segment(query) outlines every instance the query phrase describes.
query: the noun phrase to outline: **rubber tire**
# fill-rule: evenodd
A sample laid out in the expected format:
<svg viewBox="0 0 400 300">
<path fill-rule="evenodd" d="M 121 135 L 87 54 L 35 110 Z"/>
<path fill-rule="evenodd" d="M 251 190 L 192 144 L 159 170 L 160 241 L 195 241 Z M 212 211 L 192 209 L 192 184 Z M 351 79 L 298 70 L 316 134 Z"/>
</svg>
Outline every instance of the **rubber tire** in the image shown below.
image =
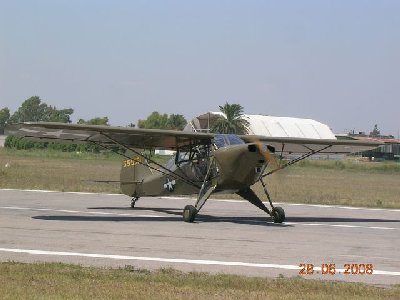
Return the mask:
<svg viewBox="0 0 400 300">
<path fill-rule="evenodd" d="M 195 218 L 197 214 L 197 209 L 192 205 L 186 205 L 183 211 L 183 220 L 186 222 L 190 223 L 194 222 Z"/>
<path fill-rule="evenodd" d="M 280 223 L 284 222 L 285 218 L 285 213 L 283 208 L 281 207 L 274 207 L 271 213 L 271 216 L 274 223 Z"/>
<path fill-rule="evenodd" d="M 134 208 L 136 203 L 138 199 L 133 198 L 131 201 L 131 203 L 130 207 L 133 209 Z"/>
</svg>

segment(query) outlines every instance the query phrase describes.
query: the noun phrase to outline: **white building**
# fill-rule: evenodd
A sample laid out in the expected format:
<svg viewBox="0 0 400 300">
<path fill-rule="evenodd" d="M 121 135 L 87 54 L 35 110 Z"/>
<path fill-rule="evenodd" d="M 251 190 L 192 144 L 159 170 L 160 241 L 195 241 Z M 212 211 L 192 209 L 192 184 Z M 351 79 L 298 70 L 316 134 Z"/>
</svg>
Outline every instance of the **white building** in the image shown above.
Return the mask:
<svg viewBox="0 0 400 300">
<path fill-rule="evenodd" d="M 327 125 L 311 119 L 307 119 L 287 117 L 281 117 L 261 115 L 243 115 L 247 119 L 250 125 L 248 134 L 255 135 L 259 135 L 275 137 L 292 137 L 301 138 L 324 139 L 336 139 L 335 135 Z M 225 117 L 223 113 L 219 112 L 208 112 L 192 119 L 185 127 L 183 131 L 209 132 L 209 129 L 218 118 Z"/>
</svg>

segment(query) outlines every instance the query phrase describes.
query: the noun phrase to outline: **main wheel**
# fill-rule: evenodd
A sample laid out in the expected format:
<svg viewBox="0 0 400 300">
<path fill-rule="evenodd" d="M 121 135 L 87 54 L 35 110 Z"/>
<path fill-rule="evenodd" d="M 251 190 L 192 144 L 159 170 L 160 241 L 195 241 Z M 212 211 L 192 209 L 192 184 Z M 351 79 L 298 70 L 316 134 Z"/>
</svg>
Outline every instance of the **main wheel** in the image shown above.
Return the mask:
<svg viewBox="0 0 400 300">
<path fill-rule="evenodd" d="M 197 209 L 194 206 L 190 205 L 186 205 L 183 211 L 183 220 L 186 222 L 192 223 L 195 219 L 197 213 Z"/>
<path fill-rule="evenodd" d="M 275 207 L 272 209 L 271 216 L 274 223 L 280 223 L 284 222 L 285 218 L 285 213 L 283 208 L 281 207 Z"/>
<path fill-rule="evenodd" d="M 133 198 L 131 200 L 131 208 L 134 208 L 136 203 L 139 198 L 137 197 Z"/>
</svg>

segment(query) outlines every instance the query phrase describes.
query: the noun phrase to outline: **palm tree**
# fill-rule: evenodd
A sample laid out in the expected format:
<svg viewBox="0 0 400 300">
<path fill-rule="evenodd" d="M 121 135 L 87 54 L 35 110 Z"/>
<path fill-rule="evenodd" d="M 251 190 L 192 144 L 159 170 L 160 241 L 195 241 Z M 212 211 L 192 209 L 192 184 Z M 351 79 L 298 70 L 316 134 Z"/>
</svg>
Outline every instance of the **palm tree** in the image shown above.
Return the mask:
<svg viewBox="0 0 400 300">
<path fill-rule="evenodd" d="M 227 101 L 224 106 L 219 106 L 220 110 L 225 116 L 217 119 L 211 128 L 211 132 L 217 133 L 230 134 L 247 134 L 249 125 L 250 125 L 243 113 L 243 107 L 238 104 L 229 104 Z"/>
</svg>

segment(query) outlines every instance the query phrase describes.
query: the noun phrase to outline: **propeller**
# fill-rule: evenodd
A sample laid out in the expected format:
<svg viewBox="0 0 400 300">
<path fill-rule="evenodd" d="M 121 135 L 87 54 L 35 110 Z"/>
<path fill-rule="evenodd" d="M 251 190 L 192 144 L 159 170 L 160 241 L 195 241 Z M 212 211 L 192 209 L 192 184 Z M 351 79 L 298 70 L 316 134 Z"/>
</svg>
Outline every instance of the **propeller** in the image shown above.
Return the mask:
<svg viewBox="0 0 400 300">
<path fill-rule="evenodd" d="M 268 148 L 269 147 L 265 145 L 260 142 L 260 140 L 256 140 L 252 142 L 256 145 L 256 146 L 258 150 L 264 157 L 266 162 L 267 162 L 271 165 L 273 169 L 279 169 L 280 167 L 280 165 L 276 158 L 271 152 Z"/>
</svg>

